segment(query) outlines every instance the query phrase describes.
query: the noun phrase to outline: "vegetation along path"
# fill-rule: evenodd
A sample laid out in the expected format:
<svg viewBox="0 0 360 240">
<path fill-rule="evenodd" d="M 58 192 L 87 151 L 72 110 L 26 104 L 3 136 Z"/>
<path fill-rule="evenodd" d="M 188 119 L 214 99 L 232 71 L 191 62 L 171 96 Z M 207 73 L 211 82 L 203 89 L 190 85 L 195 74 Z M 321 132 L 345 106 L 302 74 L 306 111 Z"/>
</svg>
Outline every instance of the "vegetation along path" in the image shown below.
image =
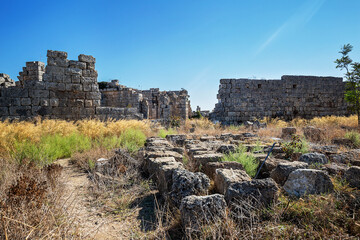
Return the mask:
<svg viewBox="0 0 360 240">
<path fill-rule="evenodd" d="M 70 159 L 62 159 L 57 161 L 63 168 L 61 180 L 64 185 L 64 196 L 65 206 L 68 210 L 71 216 L 74 216 L 74 223 L 79 227 L 78 231 L 81 238 L 88 239 L 119 239 L 128 237 L 127 229 L 129 229 L 131 222 L 120 222 L 111 216 L 104 216 L 104 214 L 91 205 L 92 199 L 91 194 L 89 194 L 89 187 L 91 186 L 91 182 L 88 178 L 88 176 L 85 172 L 80 170 L 76 165 L 70 163 Z"/>
</svg>

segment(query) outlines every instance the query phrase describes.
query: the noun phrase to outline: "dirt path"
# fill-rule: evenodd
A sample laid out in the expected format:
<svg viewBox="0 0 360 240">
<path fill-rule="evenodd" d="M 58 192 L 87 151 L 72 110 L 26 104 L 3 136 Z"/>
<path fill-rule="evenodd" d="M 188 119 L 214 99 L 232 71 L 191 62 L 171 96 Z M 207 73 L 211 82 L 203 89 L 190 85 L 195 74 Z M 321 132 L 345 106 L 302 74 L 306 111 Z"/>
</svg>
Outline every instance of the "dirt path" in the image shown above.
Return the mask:
<svg viewBox="0 0 360 240">
<path fill-rule="evenodd" d="M 132 229 L 134 224 L 131 218 L 127 219 L 124 221 L 118 221 L 112 216 L 106 216 L 102 213 L 97 211 L 97 209 L 91 206 L 91 198 L 89 193 L 89 189 L 91 183 L 87 176 L 87 174 L 81 171 L 75 166 L 71 164 L 69 159 L 61 159 L 56 162 L 62 166 L 63 166 L 63 170 L 61 180 L 64 187 L 64 196 L 65 206 L 68 211 L 74 218 L 74 224 L 79 225 L 79 234 L 82 239 L 133 239 Z"/>
</svg>

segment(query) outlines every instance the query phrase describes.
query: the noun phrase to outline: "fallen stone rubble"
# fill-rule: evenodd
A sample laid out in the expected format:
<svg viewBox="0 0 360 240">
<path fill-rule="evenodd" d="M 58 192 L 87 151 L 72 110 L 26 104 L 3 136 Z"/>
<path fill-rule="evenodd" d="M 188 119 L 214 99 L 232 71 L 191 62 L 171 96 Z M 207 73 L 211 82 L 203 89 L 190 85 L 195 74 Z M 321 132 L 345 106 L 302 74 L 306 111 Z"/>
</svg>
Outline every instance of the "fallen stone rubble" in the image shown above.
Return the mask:
<svg viewBox="0 0 360 240">
<path fill-rule="evenodd" d="M 276 158 L 283 153 L 281 147 L 276 147 L 275 154 L 267 159 L 262 168 L 258 179 L 252 179 L 246 172 L 243 165 L 238 162 L 228 162 L 222 161 L 225 154 L 236 151 L 238 145 L 232 141 L 238 141 L 249 151 L 255 148 L 255 142 L 265 151 L 271 148 L 267 144 L 259 144 L 255 134 L 224 134 L 217 136 L 179 135 L 169 135 L 165 138 L 153 137 L 147 139 L 143 153 L 142 160 L 138 165 L 149 178 L 153 179 L 160 193 L 170 206 L 180 210 L 182 223 L 187 231 L 197 231 L 201 224 L 219 220 L 224 217 L 228 208 L 233 217 L 240 208 L 242 212 L 247 205 L 254 208 L 271 207 L 277 200 L 281 188 L 290 196 L 299 197 L 309 194 L 324 194 L 329 193 L 335 189 L 329 175 L 343 176 L 352 187 L 360 188 L 360 167 L 356 166 L 349 167 L 339 162 L 349 162 L 345 161 L 331 161 L 344 156 L 349 158 L 350 153 L 339 154 L 331 151 L 324 154 L 315 152 L 301 155 L 298 161 Z M 96 165 L 96 170 L 102 175 L 111 174 L 115 160 L 99 159 Z M 117 152 L 121 159 L 128 159 L 129 164 L 134 164 L 135 160 L 121 152 Z M 266 154 L 260 152 L 255 155 L 260 165 L 265 160 Z M 353 150 L 350 154 L 358 154 Z"/>
</svg>

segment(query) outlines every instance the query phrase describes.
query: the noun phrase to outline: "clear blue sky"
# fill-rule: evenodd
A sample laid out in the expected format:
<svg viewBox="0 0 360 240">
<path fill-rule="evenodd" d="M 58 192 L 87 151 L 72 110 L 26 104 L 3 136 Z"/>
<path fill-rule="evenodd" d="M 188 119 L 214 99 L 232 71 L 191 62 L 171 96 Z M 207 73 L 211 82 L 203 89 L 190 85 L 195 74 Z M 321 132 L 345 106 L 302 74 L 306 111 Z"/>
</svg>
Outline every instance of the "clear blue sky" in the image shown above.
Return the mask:
<svg viewBox="0 0 360 240">
<path fill-rule="evenodd" d="M 338 51 L 343 44 L 350 43 L 354 45 L 353 57 L 360 62 L 360 0 L 352 0 L 193 0 L 164 1 L 152 0 L 104 1 L 79 0 L 65 1 L 28 1 L 2 0 L 0 19 L 1 38 L 0 43 L 0 71 L 9 74 L 14 80 L 26 61 L 46 61 L 46 49 L 67 51 L 70 59 L 76 59 L 80 53 L 93 55 L 97 59 L 96 68 L 99 74 L 98 81 L 120 80 L 121 84 L 136 88 L 147 89 L 153 87 L 158 87 L 163 90 L 175 90 L 183 88 L 188 89 L 193 108 L 199 105 L 204 109 L 214 109 L 220 79 L 247 77 L 278 79 L 285 74 L 310 75 L 343 76 L 332 62 L 339 56 Z"/>
</svg>

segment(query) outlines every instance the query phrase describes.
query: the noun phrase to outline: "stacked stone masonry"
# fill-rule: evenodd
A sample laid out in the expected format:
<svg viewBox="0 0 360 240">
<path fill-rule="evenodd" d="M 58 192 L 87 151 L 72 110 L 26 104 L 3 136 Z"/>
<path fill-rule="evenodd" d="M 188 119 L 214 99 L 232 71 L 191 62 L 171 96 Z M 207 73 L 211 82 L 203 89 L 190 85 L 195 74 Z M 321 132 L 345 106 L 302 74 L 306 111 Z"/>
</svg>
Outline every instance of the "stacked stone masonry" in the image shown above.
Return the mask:
<svg viewBox="0 0 360 240">
<path fill-rule="evenodd" d="M 0 117 L 2 120 L 7 119 L 18 119 L 22 120 L 29 119 L 36 116 L 74 120 L 86 118 L 95 118 L 105 119 L 109 118 L 120 119 L 164 118 L 169 119 L 173 116 L 178 116 L 182 118 L 187 118 L 190 110 L 189 96 L 186 91 L 176 92 L 145 91 L 133 90 L 113 83 L 112 88 L 106 88 L 100 92 L 97 80 L 98 73 L 95 69 L 95 58 L 89 55 L 82 54 L 78 56 L 78 61 L 72 60 L 67 60 L 67 52 L 47 50 L 47 64 L 37 61 L 27 62 L 18 76 L 19 81 L 15 83 L 7 74 L 0 73 Z M 155 94 L 160 99 L 165 98 L 165 100 L 160 100 L 153 102 Z M 156 106 L 156 114 L 152 114 Z"/>
<path fill-rule="evenodd" d="M 330 77 L 302 76 L 293 76 L 283 75 L 280 80 L 262 80 L 240 79 L 221 79 L 217 97 L 218 101 L 212 114 L 212 119 L 219 121 L 225 124 L 238 124 L 256 118 L 270 117 L 273 118 L 278 117 L 286 120 L 290 120 L 297 117 L 307 118 L 307 119 L 319 116 L 334 115 L 346 115 L 348 110 L 344 101 L 344 93 L 345 85 L 342 78 Z"/>
<path fill-rule="evenodd" d="M 157 88 L 152 88 L 149 90 L 140 90 L 127 87 L 119 84 L 117 80 L 113 80 L 113 81 L 100 89 L 102 96 L 102 106 L 128 108 L 136 108 L 145 118 L 152 119 L 170 119 L 173 117 L 178 117 L 186 120 L 191 114 L 191 110 L 188 92 L 186 90 L 178 91 L 161 91 Z"/>
</svg>

